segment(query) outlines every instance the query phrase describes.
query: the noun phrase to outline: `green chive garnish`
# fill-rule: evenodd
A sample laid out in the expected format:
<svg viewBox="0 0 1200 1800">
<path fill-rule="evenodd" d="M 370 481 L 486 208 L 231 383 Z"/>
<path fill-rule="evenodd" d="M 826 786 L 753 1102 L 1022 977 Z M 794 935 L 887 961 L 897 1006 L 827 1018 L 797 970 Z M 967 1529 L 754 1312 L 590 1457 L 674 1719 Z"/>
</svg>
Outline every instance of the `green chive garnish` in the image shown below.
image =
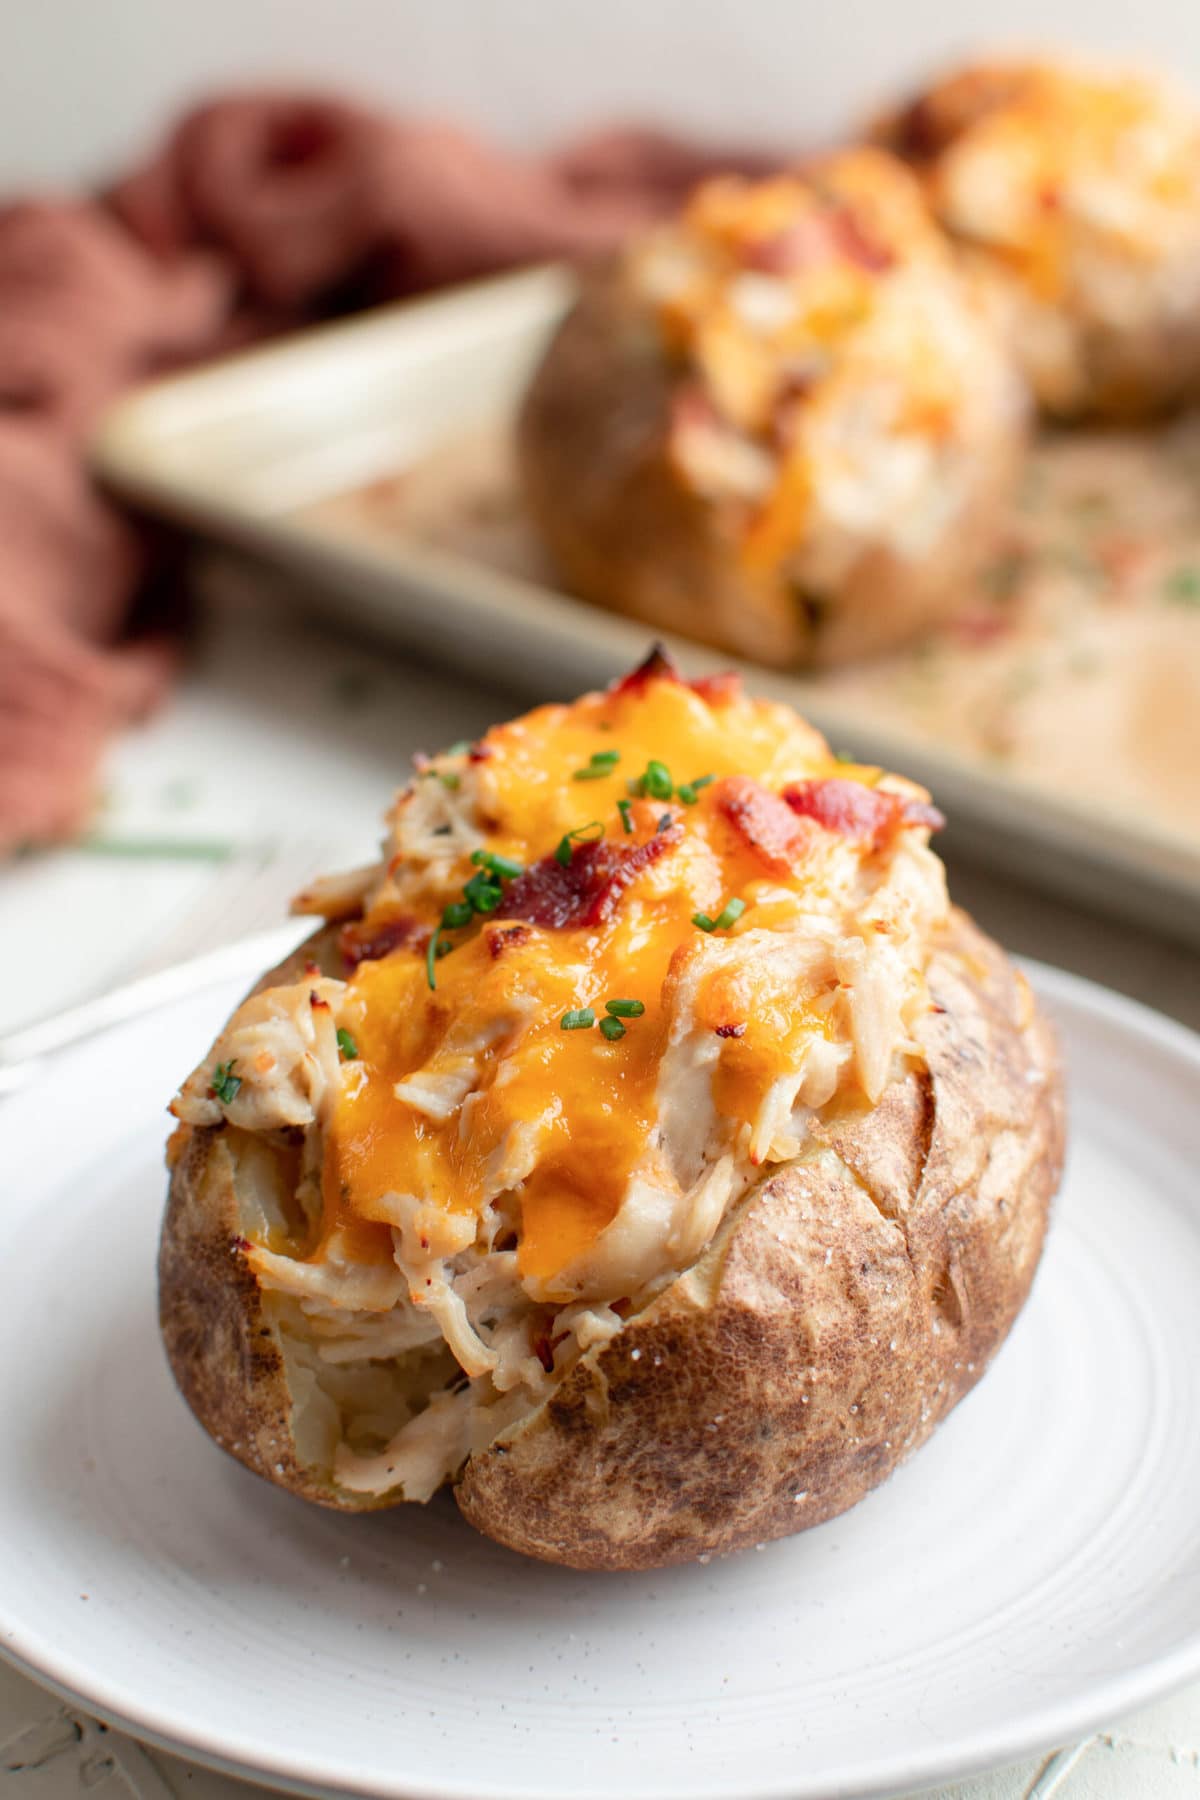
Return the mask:
<svg viewBox="0 0 1200 1800">
<path fill-rule="evenodd" d="M 487 869 L 502 879 L 515 879 L 524 872 L 524 865 L 518 861 L 482 850 L 477 850 L 472 853 L 471 860 L 473 864 Z"/>
<path fill-rule="evenodd" d="M 455 930 L 460 929 L 470 923 L 474 915 L 474 908 L 469 901 L 464 900 L 448 904 L 443 913 L 441 923 L 444 928 Z"/>
<path fill-rule="evenodd" d="M 677 797 L 686 805 L 693 805 L 697 803 L 700 790 L 710 784 L 715 779 L 711 773 L 694 778 L 690 781 L 679 785 L 676 790 Z"/>
<path fill-rule="evenodd" d="M 610 774 L 620 759 L 620 751 L 607 750 L 593 753 L 590 759 L 588 767 L 575 770 L 572 778 L 576 781 L 584 781 L 600 779 Z"/>
<path fill-rule="evenodd" d="M 595 1023 L 595 1012 L 589 1007 L 578 1009 L 570 1009 L 563 1014 L 560 1021 L 561 1029 L 566 1031 L 592 1028 Z"/>
<path fill-rule="evenodd" d="M 628 799 L 617 800 L 617 809 L 621 818 L 623 829 L 626 834 L 631 834 L 634 828 L 631 816 L 632 804 Z"/>
<path fill-rule="evenodd" d="M 435 963 L 439 954 L 440 928 L 435 928 L 429 940 L 426 956 L 426 970 L 428 987 L 432 990 L 436 989 Z"/>
<path fill-rule="evenodd" d="M 503 891 L 498 882 L 490 878 L 487 872 L 481 870 L 464 885 L 464 900 L 474 912 L 481 914 L 490 914 L 498 908 L 503 898 Z"/>
<path fill-rule="evenodd" d="M 218 1064 L 214 1067 L 212 1081 L 213 1095 L 223 1104 L 228 1105 L 236 1096 L 242 1084 L 242 1078 L 235 1075 L 236 1058 L 226 1063 Z"/>
<path fill-rule="evenodd" d="M 358 1056 L 358 1049 L 355 1041 L 351 1034 L 344 1028 L 338 1028 L 336 1035 L 337 1044 L 341 1055 L 344 1060 L 355 1060 Z"/>
<path fill-rule="evenodd" d="M 564 835 L 554 851 L 555 860 L 564 868 L 570 865 L 574 845 L 579 842 L 598 841 L 604 837 L 604 827 L 600 821 L 591 821 L 586 825 Z"/>
<path fill-rule="evenodd" d="M 625 1027 L 618 1017 L 604 1017 L 600 1022 L 600 1030 L 605 1039 L 614 1043 L 625 1035 Z"/>
<path fill-rule="evenodd" d="M 745 901 L 735 897 L 728 902 L 715 920 L 705 913 L 699 912 L 692 916 L 692 923 L 705 932 L 727 929 L 735 923 L 745 910 Z"/>
<path fill-rule="evenodd" d="M 638 791 L 644 795 L 659 799 L 670 799 L 675 788 L 670 772 L 666 765 L 660 761 L 652 759 L 648 762 L 646 770 L 639 780 Z"/>
<path fill-rule="evenodd" d="M 645 1011 L 645 1006 L 643 1002 L 637 999 L 615 999 L 605 1002 L 605 1009 L 608 1014 L 617 1018 L 634 1018 L 641 1017 Z"/>
<path fill-rule="evenodd" d="M 1190 607 L 1200 606 L 1200 566 L 1191 566 L 1183 565 L 1173 570 L 1164 583 L 1164 596 L 1169 603 Z"/>
<path fill-rule="evenodd" d="M 446 772 L 438 771 L 438 777 L 444 787 L 451 790 L 457 790 L 461 784 L 459 773 L 452 771 Z"/>
<path fill-rule="evenodd" d="M 450 746 L 442 753 L 447 756 L 451 756 L 464 754 L 469 751 L 471 746 L 469 740 L 459 740 Z"/>
</svg>

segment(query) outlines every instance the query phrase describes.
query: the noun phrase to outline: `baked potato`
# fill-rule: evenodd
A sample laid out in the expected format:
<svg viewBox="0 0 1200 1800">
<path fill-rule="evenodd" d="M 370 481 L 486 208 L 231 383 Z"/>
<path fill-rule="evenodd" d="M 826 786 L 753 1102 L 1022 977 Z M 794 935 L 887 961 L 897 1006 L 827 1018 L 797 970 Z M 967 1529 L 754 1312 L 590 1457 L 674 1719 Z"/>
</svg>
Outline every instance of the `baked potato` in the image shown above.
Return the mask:
<svg viewBox="0 0 1200 1800">
<path fill-rule="evenodd" d="M 678 222 L 636 242 L 618 264 L 592 274 L 538 366 L 520 409 L 516 437 L 520 481 L 528 510 L 571 589 L 590 600 L 754 660 L 780 665 L 833 664 L 873 654 L 905 640 L 952 611 L 988 548 L 994 523 L 1013 486 L 1026 438 L 1027 392 L 988 307 L 952 258 L 910 174 L 890 157 L 864 148 L 770 181 L 725 179 L 702 186 Z"/>
<path fill-rule="evenodd" d="M 877 124 L 875 138 L 918 170 L 936 217 L 996 293 L 1009 322 L 1011 341 L 1044 410 L 1060 418 L 1138 419 L 1194 399 L 1200 394 L 1200 109 L 1165 81 L 1123 70 L 1088 69 L 1045 62 L 997 62 L 970 66 L 950 74 Z"/>
<path fill-rule="evenodd" d="M 919 1445 L 983 1372 L 1030 1290 L 1062 1161 L 1064 1104 L 1053 1038 L 1023 978 L 947 898 L 942 866 L 927 842 L 940 821 L 924 790 L 874 768 L 842 763 L 789 708 L 746 698 L 734 678 L 688 683 L 659 655 L 609 691 L 534 712 L 420 764 L 394 804 L 381 863 L 316 885 L 297 904 L 325 921 L 293 959 L 266 976 L 177 1094 L 160 1259 L 161 1329 L 178 1386 L 207 1432 L 251 1470 L 305 1498 L 350 1511 L 425 1500 L 447 1482 L 472 1525 L 517 1551 L 582 1568 L 637 1569 L 721 1553 L 804 1529 L 851 1506 Z"/>
</svg>

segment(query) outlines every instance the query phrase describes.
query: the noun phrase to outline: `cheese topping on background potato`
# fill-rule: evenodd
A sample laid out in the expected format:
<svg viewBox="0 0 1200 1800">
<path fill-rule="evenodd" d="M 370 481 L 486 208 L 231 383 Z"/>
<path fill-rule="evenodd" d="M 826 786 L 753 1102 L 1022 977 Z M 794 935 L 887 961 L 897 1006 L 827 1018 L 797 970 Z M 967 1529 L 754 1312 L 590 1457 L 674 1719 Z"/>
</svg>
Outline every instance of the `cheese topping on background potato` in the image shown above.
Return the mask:
<svg viewBox="0 0 1200 1800">
<path fill-rule="evenodd" d="M 1185 318 L 1200 304 L 1200 113 L 1189 97 L 1161 78 L 1138 73 L 1038 63 L 970 67 L 946 78 L 881 127 L 879 136 L 923 172 L 930 204 L 949 232 L 993 258 L 997 271 L 1028 296 L 1038 332 L 1032 365 L 1042 396 L 1066 409 L 1074 403 L 1082 377 L 1067 326 L 1093 317 L 1132 334 L 1161 314 Z"/>
<path fill-rule="evenodd" d="M 379 1454 L 340 1450 L 338 1476 L 348 1486 L 416 1491 L 530 1405 L 569 1361 L 694 1261 L 763 1165 L 797 1155 L 813 1114 L 843 1095 L 873 1101 L 916 1048 L 912 1030 L 930 1006 L 924 975 L 932 933 L 947 917 L 943 869 L 926 842 L 938 819 L 922 789 L 871 768 L 837 762 L 821 737 L 786 707 L 745 698 L 733 677 L 688 684 L 659 656 L 609 691 L 536 711 L 430 760 L 395 801 L 382 866 L 316 886 L 299 904 L 339 919 L 346 980 L 312 977 L 246 1001 L 174 1105 L 182 1120 L 265 1132 L 301 1127 L 313 1171 L 312 1228 L 303 1246 L 254 1241 L 245 1252 L 261 1283 L 299 1301 L 335 1360 L 397 1353 L 391 1346 L 446 1344 L 471 1382 L 413 1419 Z"/>
<path fill-rule="evenodd" d="M 1021 415 L 1019 387 L 977 297 L 955 266 L 912 175 L 890 156 L 868 147 L 842 153 L 803 171 L 758 182 L 726 177 L 702 185 L 679 220 L 635 246 L 629 257 L 629 281 L 656 322 L 666 355 L 681 369 L 671 436 L 672 461 L 696 492 L 741 507 L 741 552 L 748 565 L 765 570 L 795 558 L 797 582 L 817 588 L 836 582 L 866 546 L 879 539 L 915 556 L 937 539 L 966 489 L 961 452 L 981 435 L 980 420 Z"/>
</svg>

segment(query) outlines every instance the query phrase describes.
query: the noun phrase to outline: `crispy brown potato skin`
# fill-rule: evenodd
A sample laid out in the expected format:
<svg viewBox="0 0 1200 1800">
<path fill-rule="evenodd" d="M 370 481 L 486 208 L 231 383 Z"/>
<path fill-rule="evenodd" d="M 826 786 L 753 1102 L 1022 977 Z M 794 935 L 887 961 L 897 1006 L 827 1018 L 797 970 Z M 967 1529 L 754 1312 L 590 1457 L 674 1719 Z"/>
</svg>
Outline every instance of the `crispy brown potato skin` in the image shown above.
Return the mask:
<svg viewBox="0 0 1200 1800">
<path fill-rule="evenodd" d="M 962 914 L 930 971 L 937 1005 L 924 1034 L 929 1072 L 893 1083 L 875 1108 L 851 1107 L 821 1126 L 818 1145 L 765 1180 L 728 1220 L 702 1259 L 611 1342 L 583 1358 L 549 1402 L 469 1463 L 457 1491 L 460 1508 L 478 1529 L 521 1552 L 580 1568 L 641 1569 L 731 1551 L 794 1532 L 843 1512 L 889 1475 L 976 1382 L 1006 1335 L 1030 1289 L 1063 1159 L 1064 1107 L 1054 1042 L 1021 976 Z"/>
<path fill-rule="evenodd" d="M 957 914 L 930 967 L 936 1005 L 922 1033 L 929 1069 L 893 1082 L 876 1106 L 848 1104 L 824 1121 L 804 1156 L 765 1178 L 729 1217 L 704 1257 L 607 1345 L 584 1356 L 551 1399 L 468 1463 L 455 1493 L 464 1516 L 482 1532 L 523 1553 L 580 1568 L 641 1569 L 726 1552 L 812 1526 L 852 1506 L 921 1443 L 981 1375 L 1027 1297 L 1061 1171 L 1064 1133 L 1062 1082 L 1052 1035 L 1021 976 L 963 914 Z M 229 1128 L 187 1132 L 174 1166 L 160 1253 L 160 1315 L 169 1361 L 185 1399 L 213 1439 L 254 1472 L 310 1500 L 352 1511 L 392 1503 L 344 1492 L 297 1460 L 290 1435 L 291 1399 L 277 1333 L 237 1248 L 244 1229 L 233 1184 L 233 1159 L 259 1147 Z M 260 986 L 295 978 L 309 956 L 336 973 L 332 932 L 321 932 Z"/>
<path fill-rule="evenodd" d="M 993 528 L 1019 468 L 1026 438 L 1024 418 L 997 419 L 991 437 L 978 445 L 971 496 L 936 548 L 914 564 L 882 545 L 861 556 L 835 594 L 804 600 L 773 575 L 756 576 L 741 563 L 732 526 L 715 505 L 686 489 L 666 453 L 674 378 L 651 329 L 628 303 L 615 276 L 599 273 L 586 280 L 579 299 L 554 336 L 525 396 L 517 426 L 518 465 L 527 507 L 571 589 L 587 600 L 767 665 L 825 666 L 873 655 L 907 640 L 954 611 L 967 583 L 988 555 Z"/>
</svg>

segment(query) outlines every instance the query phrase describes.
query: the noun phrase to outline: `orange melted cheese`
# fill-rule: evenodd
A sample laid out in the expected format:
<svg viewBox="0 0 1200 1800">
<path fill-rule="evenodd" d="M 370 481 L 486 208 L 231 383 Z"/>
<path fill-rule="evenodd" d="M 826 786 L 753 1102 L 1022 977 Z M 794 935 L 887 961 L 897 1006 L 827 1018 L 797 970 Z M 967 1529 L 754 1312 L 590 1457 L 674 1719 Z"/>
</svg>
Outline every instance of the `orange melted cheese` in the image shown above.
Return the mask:
<svg viewBox="0 0 1200 1800">
<path fill-rule="evenodd" d="M 1155 81 L 1129 74 L 1093 75 L 1047 65 L 1013 71 L 1006 100 L 973 121 L 950 147 L 934 177 L 933 200 L 955 228 L 975 238 L 1010 265 L 1037 297 L 1047 301 L 1062 299 L 1071 275 L 1075 213 L 1081 198 L 1087 248 L 1100 241 L 1134 259 L 1172 248 L 1160 238 L 1171 213 L 1194 218 L 1200 203 L 1200 120 L 1179 97 Z M 995 171 L 1005 170 L 1011 189 L 994 216 L 971 202 L 973 194 L 996 195 Z M 1100 212 L 1089 197 L 1098 190 L 1107 196 Z M 1125 197 L 1119 207 L 1111 199 L 1117 190 Z"/>
<path fill-rule="evenodd" d="M 436 987 L 428 985 L 423 943 L 359 965 L 349 981 L 344 1010 L 357 1046 L 326 1140 L 326 1228 L 390 1220 L 389 1195 L 415 1194 L 448 1214 L 480 1214 L 508 1163 L 519 1204 L 520 1273 L 545 1280 L 586 1250 L 617 1212 L 631 1174 L 653 1144 L 658 1076 L 668 1037 L 663 984 L 702 941 L 692 914 L 716 915 L 733 895 L 748 903 L 733 933 L 748 929 L 781 906 L 780 890 L 818 894 L 824 876 L 819 853 L 788 877 L 768 874 L 704 788 L 694 806 L 635 797 L 627 835 L 617 805 L 652 758 L 666 763 L 678 784 L 703 775 L 751 774 L 770 788 L 835 770 L 823 740 L 787 709 L 738 697 L 709 701 L 675 678 L 653 678 L 639 686 L 536 711 L 488 733 L 471 769 L 477 819 L 489 850 L 531 866 L 552 852 L 564 834 L 590 824 L 618 847 L 651 837 L 666 814 L 682 826 L 681 840 L 638 873 L 605 921 L 556 927 L 488 917 L 447 935 L 455 948 L 436 964 Z M 723 1042 L 716 1105 L 747 1120 L 786 1061 L 802 1021 L 785 997 L 719 973 L 703 989 L 698 1006 L 705 1025 L 742 1024 L 746 1032 Z M 451 1070 L 458 1055 L 469 1059 L 470 1099 L 434 1119 L 394 1091 L 417 1071 Z M 646 1009 L 614 1044 L 597 1029 L 563 1030 L 560 1020 L 568 1009 L 591 1007 L 602 1020 L 606 999 L 641 999 Z M 573 774 L 602 751 L 619 751 L 620 762 L 599 780 L 576 781 Z M 422 924 L 436 926 L 444 903 L 432 890 Z M 475 871 L 465 854 L 455 872 L 465 883 Z"/>
<path fill-rule="evenodd" d="M 900 163 L 872 148 L 858 148 L 829 158 L 807 173 L 754 182 L 726 177 L 701 186 L 676 225 L 634 252 L 635 282 L 640 268 L 654 302 L 663 347 L 696 379 L 719 424 L 753 443 L 774 465 L 770 486 L 745 512 L 740 549 L 747 568 L 761 575 L 778 566 L 803 541 L 820 477 L 796 420 L 821 405 L 850 371 L 850 388 L 877 380 L 879 371 L 855 361 L 862 331 L 889 301 L 893 278 L 921 265 L 949 277 L 947 254 L 917 181 Z M 903 429 L 936 439 L 943 436 L 960 400 L 958 376 L 949 376 L 937 336 L 912 339 L 887 373 L 903 392 Z M 694 434 L 707 428 L 703 416 L 684 407 L 671 435 L 672 458 L 684 481 L 691 481 Z M 656 293 L 653 271 L 664 264 L 678 273 L 666 293 Z"/>
</svg>

